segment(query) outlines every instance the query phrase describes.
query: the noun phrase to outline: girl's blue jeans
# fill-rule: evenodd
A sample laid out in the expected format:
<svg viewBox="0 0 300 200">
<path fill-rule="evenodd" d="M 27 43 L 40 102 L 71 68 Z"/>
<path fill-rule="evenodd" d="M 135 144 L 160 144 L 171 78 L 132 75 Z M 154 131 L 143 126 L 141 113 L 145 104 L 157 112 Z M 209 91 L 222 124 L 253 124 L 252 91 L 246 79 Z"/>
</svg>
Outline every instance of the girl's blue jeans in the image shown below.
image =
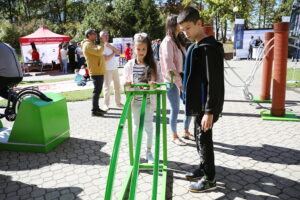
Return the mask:
<svg viewBox="0 0 300 200">
<path fill-rule="evenodd" d="M 180 109 L 180 97 L 179 90 L 175 84 L 173 84 L 173 85 L 167 94 L 167 97 L 171 106 L 170 117 L 170 121 L 169 121 L 172 133 L 175 134 L 177 134 L 177 122 L 178 116 Z M 188 130 L 189 128 L 192 117 L 193 116 L 186 116 L 184 122 L 184 130 Z"/>
</svg>

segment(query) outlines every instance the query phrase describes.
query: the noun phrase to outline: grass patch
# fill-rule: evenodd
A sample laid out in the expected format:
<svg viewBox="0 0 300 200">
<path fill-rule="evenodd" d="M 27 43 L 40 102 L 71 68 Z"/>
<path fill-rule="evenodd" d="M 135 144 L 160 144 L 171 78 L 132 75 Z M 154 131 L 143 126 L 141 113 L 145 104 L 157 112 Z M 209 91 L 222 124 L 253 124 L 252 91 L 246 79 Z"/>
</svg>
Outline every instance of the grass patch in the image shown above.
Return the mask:
<svg viewBox="0 0 300 200">
<path fill-rule="evenodd" d="M 300 87 L 300 73 L 300 69 L 295 69 L 295 73 L 293 68 L 288 68 L 287 73 L 287 80 L 290 81 L 299 81 L 298 83 L 287 83 L 287 86 L 290 87 Z"/>
<path fill-rule="evenodd" d="M 92 98 L 92 93 L 93 89 L 87 89 L 85 90 L 72 91 L 59 93 L 62 95 L 66 98 L 67 102 L 83 101 L 88 100 Z M 0 100 L 0 106 L 6 106 L 7 104 L 7 100 L 3 99 L 4 100 Z M 102 92 L 100 96 L 101 98 L 103 97 L 103 93 Z"/>
<path fill-rule="evenodd" d="M 92 95 L 92 93 L 93 89 L 86 89 L 88 90 L 84 90 L 72 91 L 59 93 L 62 95 L 66 98 L 67 102 L 69 102 L 82 101 L 91 99 Z M 103 97 L 103 94 L 101 94 L 100 97 Z"/>
<path fill-rule="evenodd" d="M 73 80 L 73 78 L 63 78 L 59 79 L 54 79 L 48 80 L 32 81 L 23 81 L 17 85 L 20 85 L 18 86 L 32 85 L 41 84 L 50 83 L 59 82 Z"/>
<path fill-rule="evenodd" d="M 7 104 L 7 100 L 3 99 L 5 100 L 0 100 L 0 106 L 6 106 Z"/>
<path fill-rule="evenodd" d="M 92 93 L 93 89 L 87 89 L 85 90 L 81 90 L 65 92 L 59 93 L 62 95 L 66 98 L 67 102 L 71 102 L 82 101 L 88 100 L 92 98 Z M 6 106 L 7 102 L 7 100 L 3 99 L 4 100 L 0 100 L 0 106 Z M 103 93 L 101 93 L 100 98 L 102 98 L 104 97 Z M 113 90 L 111 90 L 111 95 L 114 94 Z M 125 92 L 121 91 L 121 95 L 122 94 Z"/>
</svg>

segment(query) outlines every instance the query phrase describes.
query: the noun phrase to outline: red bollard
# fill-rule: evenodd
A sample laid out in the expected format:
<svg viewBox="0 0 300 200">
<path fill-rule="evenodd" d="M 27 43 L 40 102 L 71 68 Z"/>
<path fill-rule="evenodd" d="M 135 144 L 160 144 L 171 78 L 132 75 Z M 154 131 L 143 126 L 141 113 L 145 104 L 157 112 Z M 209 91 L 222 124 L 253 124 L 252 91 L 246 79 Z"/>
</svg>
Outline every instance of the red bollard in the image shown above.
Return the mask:
<svg viewBox="0 0 300 200">
<path fill-rule="evenodd" d="M 204 26 L 202 27 L 205 34 L 209 36 L 215 36 L 214 29 L 214 27 L 212 26 Z"/>
<path fill-rule="evenodd" d="M 274 24 L 274 39 L 275 37 L 274 46 L 274 66 L 273 83 L 272 102 L 271 115 L 280 117 L 285 116 L 285 106 L 286 84 L 287 67 L 288 49 L 288 45 L 289 27 L 289 23 L 287 22 L 282 22 Z"/>
<path fill-rule="evenodd" d="M 269 43 L 269 44 L 265 49 L 264 54 L 268 53 L 264 58 L 263 62 L 262 81 L 261 91 L 260 98 L 262 100 L 270 100 L 271 79 L 272 77 L 273 58 L 274 56 L 274 48 L 270 49 L 274 44 L 274 40 Z M 266 32 L 265 35 L 265 45 L 274 37 L 274 33 L 272 32 Z"/>
</svg>

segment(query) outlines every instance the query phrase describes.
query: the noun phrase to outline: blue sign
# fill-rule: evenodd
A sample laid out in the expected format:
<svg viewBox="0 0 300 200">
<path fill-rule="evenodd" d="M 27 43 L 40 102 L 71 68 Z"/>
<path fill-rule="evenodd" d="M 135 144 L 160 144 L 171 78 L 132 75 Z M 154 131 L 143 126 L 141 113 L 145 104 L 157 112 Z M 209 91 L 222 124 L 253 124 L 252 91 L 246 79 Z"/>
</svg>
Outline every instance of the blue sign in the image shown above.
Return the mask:
<svg viewBox="0 0 300 200">
<path fill-rule="evenodd" d="M 234 33 L 234 49 L 243 49 L 243 45 L 244 29 L 244 24 L 235 24 Z"/>
</svg>

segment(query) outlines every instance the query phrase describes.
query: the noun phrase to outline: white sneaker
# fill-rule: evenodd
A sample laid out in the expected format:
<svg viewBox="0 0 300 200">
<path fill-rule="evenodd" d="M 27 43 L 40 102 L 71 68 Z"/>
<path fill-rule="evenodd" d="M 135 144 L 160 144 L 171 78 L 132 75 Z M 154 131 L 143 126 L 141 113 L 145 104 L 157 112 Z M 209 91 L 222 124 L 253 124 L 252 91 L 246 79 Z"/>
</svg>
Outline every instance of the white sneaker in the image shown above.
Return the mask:
<svg viewBox="0 0 300 200">
<path fill-rule="evenodd" d="M 153 164 L 154 162 L 154 160 L 152 152 L 147 150 L 146 153 L 146 159 L 148 162 L 148 164 Z"/>
<path fill-rule="evenodd" d="M 124 107 L 124 104 L 120 103 L 121 104 L 116 104 L 116 106 L 120 108 Z"/>
<path fill-rule="evenodd" d="M 103 105 L 103 106 L 102 110 L 106 111 L 106 112 L 110 109 L 107 105 Z"/>
</svg>

